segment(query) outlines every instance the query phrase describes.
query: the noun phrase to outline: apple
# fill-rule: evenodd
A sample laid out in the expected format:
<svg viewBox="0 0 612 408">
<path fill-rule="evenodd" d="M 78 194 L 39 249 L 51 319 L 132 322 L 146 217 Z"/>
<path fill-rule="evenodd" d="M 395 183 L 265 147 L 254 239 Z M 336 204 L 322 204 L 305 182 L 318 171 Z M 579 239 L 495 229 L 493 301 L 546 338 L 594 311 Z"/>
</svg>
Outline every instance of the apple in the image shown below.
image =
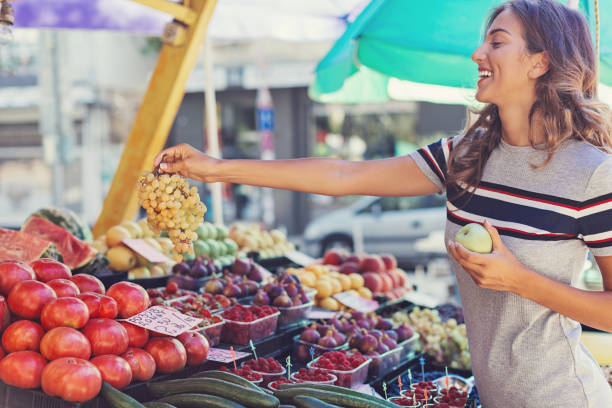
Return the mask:
<svg viewBox="0 0 612 408">
<path fill-rule="evenodd" d="M 330 265 L 335 265 L 337 266 L 341 264 L 343 260 L 343 257 L 339 251 L 334 249 L 331 249 L 326 252 L 323 257 L 323 264 Z"/>
<path fill-rule="evenodd" d="M 492 239 L 488 232 L 482 225 L 475 223 L 471 223 L 462 227 L 455 236 L 455 241 L 463 246 L 470 251 L 484 254 L 491 253 L 492 249 Z"/>
<path fill-rule="evenodd" d="M 338 272 L 342 274 L 348 275 L 352 273 L 359 273 L 359 266 L 360 265 L 355 262 L 344 262 L 340 267 Z"/>
<path fill-rule="evenodd" d="M 33 269 L 28 265 L 24 263 L 16 261 L 0 262 L 0 294 L 7 296 L 14 285 L 21 281 L 28 280 L 32 280 L 37 279 Z"/>
<path fill-rule="evenodd" d="M 386 270 L 389 271 L 397 268 L 397 261 L 394 255 L 390 254 L 381 254 L 380 256 L 383 261 L 385 265 Z"/>
<path fill-rule="evenodd" d="M 72 274 L 69 268 L 65 265 L 53 259 L 47 258 L 40 258 L 30 263 L 30 267 L 34 270 L 37 279 L 45 283 L 51 280 L 60 278 L 70 280 Z"/>
</svg>

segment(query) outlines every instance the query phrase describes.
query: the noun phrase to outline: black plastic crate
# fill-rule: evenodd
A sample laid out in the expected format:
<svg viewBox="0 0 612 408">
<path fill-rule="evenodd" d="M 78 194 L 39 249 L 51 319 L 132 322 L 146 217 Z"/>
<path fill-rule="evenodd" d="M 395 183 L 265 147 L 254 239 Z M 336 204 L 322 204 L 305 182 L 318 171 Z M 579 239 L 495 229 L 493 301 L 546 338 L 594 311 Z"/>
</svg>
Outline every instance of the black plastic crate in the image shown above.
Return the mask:
<svg viewBox="0 0 612 408">
<path fill-rule="evenodd" d="M 386 375 L 373 380 L 370 384 L 379 395 L 384 395 L 382 383 L 387 382 L 387 393 L 389 397 L 398 395 L 397 388 L 397 377 L 406 375 L 409 369 L 411 370 L 413 382 L 421 381 L 421 366 L 418 358 L 423 357 L 425 361 L 424 370 L 425 374 L 435 372 L 443 376 L 445 371 L 445 366 L 437 364 L 432 357 L 426 354 L 417 354 L 415 357 Z M 471 370 L 457 369 L 448 367 L 448 373 L 458 375 L 467 379 L 473 375 Z M 467 408 L 472 408 L 476 406 L 473 398 L 468 398 Z M 404 388 L 409 388 L 407 380 L 403 382 Z M 430 380 L 426 376 L 426 380 Z"/>
<path fill-rule="evenodd" d="M 139 285 L 146 289 L 162 287 L 165 287 L 167 283 L 169 278 L 172 275 L 167 275 L 161 276 L 146 278 L 129 280 L 128 281 Z"/>
<path fill-rule="evenodd" d="M 116 271 L 106 268 L 104 268 L 100 273 L 92 275 L 94 276 L 101 280 L 101 281 L 107 289 L 114 284 L 122 281 L 126 281 L 128 273 L 127 271 Z"/>
</svg>

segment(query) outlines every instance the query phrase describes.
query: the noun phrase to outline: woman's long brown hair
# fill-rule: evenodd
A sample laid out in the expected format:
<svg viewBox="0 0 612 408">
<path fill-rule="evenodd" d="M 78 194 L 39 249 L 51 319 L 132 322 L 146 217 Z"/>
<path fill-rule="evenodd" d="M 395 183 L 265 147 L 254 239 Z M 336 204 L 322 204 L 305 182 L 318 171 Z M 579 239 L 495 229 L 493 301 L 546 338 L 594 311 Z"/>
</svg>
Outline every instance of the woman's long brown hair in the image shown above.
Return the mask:
<svg viewBox="0 0 612 408">
<path fill-rule="evenodd" d="M 536 82 L 536 101 L 531 108 L 529 117 L 531 128 L 529 139 L 532 147 L 536 148 L 533 132 L 534 118 L 542 122 L 545 132 L 545 145 L 536 147 L 547 151 L 547 158 L 543 163 L 531 165 L 535 168 L 547 166 L 560 144 L 571 138 L 587 142 L 603 151 L 612 152 L 612 114 L 608 106 L 597 100 L 596 94 L 598 73 L 596 60 L 586 19 L 580 13 L 552 0 L 512 0 L 495 8 L 487 21 L 487 31 L 497 16 L 504 10 L 510 10 L 522 21 L 527 52 L 531 54 L 547 51 L 550 69 Z M 484 167 L 491 153 L 500 143 L 502 126 L 497 106 L 489 103 L 478 114 L 477 120 L 468 127 L 462 140 L 453 149 L 449 158 L 449 170 L 446 185 L 459 192 L 458 197 L 474 189 L 455 188 L 459 182 L 476 188 L 481 182 Z"/>
</svg>

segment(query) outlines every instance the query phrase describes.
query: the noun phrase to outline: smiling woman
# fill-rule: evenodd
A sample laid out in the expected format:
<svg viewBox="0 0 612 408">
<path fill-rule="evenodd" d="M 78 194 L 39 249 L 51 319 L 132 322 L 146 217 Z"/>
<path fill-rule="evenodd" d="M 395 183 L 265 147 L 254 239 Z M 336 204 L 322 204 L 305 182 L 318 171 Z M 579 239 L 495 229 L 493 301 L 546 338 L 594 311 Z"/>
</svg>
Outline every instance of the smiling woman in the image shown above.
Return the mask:
<svg viewBox="0 0 612 408">
<path fill-rule="evenodd" d="M 596 362 L 580 342 L 581 323 L 612 332 L 612 180 L 612 118 L 609 108 L 596 99 L 597 68 L 587 23 L 579 13 L 554 0 L 511 0 L 495 9 L 488 20 L 486 37 L 472 55 L 480 78 L 476 99 L 486 104 L 475 123 L 458 137 L 440 140 L 408 156 L 360 162 L 313 158 L 277 161 L 216 160 L 185 144 L 164 150 L 154 161 L 162 170 L 209 182 L 222 181 L 332 195 L 416 196 L 442 192 L 447 194 L 446 240 L 451 240 L 463 226 L 470 223 L 483 224 L 491 238 L 493 251 L 488 254 L 472 253 L 459 244 L 449 242 L 448 248 L 458 284 L 468 334 L 473 370 L 481 400 L 486 408 L 612 407 L 612 392 Z M 588 292 L 571 287 L 581 270 L 588 250 L 595 256 L 603 274 L 604 292 Z"/>
</svg>

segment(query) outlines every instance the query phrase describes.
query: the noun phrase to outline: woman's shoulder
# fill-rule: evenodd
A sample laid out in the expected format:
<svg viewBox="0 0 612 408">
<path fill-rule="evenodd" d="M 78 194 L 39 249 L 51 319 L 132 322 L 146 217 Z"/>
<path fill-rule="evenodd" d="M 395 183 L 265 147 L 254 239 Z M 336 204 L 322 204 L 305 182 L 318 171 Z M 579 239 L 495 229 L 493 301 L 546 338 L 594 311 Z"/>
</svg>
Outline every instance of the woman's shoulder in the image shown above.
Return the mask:
<svg viewBox="0 0 612 408">
<path fill-rule="evenodd" d="M 570 139 L 562 145 L 557 153 L 560 153 L 563 157 L 563 161 L 577 167 L 589 169 L 593 171 L 606 163 L 612 163 L 612 154 L 603 150 L 592 144 L 582 140 Z"/>
</svg>

